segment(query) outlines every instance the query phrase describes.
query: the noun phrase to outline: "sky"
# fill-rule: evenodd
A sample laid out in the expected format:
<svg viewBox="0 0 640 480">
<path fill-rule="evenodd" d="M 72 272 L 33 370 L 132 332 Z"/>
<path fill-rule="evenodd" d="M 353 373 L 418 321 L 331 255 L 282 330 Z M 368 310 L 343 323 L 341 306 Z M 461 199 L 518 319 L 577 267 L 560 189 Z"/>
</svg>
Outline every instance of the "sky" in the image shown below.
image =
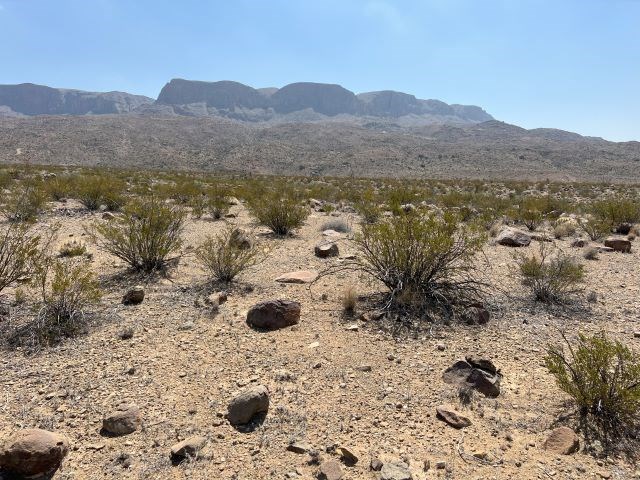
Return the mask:
<svg viewBox="0 0 640 480">
<path fill-rule="evenodd" d="M 172 78 L 215 81 L 234 80 L 256 87 L 279 87 L 298 81 L 337 83 L 357 93 L 378 90 L 395 90 L 452 103 L 480 105 L 495 118 L 527 128 L 554 127 L 617 141 L 640 140 L 640 0 L 214 0 L 0 0 L 0 85 L 26 82 L 95 91 L 119 90 L 156 97 L 163 85 Z"/>
</svg>

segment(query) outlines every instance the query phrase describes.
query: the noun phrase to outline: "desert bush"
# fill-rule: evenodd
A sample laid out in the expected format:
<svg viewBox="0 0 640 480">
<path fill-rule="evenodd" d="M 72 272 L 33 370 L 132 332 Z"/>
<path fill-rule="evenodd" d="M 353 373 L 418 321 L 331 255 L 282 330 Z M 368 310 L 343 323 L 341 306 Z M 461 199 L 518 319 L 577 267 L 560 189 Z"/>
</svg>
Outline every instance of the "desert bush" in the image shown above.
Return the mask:
<svg viewBox="0 0 640 480">
<path fill-rule="evenodd" d="M 400 215 L 375 224 L 363 224 L 362 233 L 356 236 L 355 241 L 359 254 L 355 262 L 355 268 L 382 282 L 390 291 L 388 306 L 392 305 L 423 309 L 450 310 L 479 300 L 484 286 L 478 279 L 473 256 L 481 250 L 485 237 L 479 230 L 460 223 L 458 217 L 451 213 L 446 213 L 441 216 L 435 214 L 419 215 Z"/>
<path fill-rule="evenodd" d="M 74 257 L 83 255 L 87 252 L 86 247 L 82 242 L 75 240 L 70 241 L 66 242 L 60 247 L 59 254 L 60 257 Z"/>
<path fill-rule="evenodd" d="M 376 223 L 379 220 L 381 213 L 374 191 L 371 189 L 366 189 L 360 194 L 359 194 L 354 202 L 354 208 L 361 218 L 363 223 L 370 224 Z"/>
<path fill-rule="evenodd" d="M 255 194 L 248 198 L 248 206 L 252 215 L 255 216 L 259 223 L 269 228 L 277 235 L 286 235 L 295 229 L 300 227 L 309 214 L 309 209 L 300 202 L 299 196 L 290 191 L 272 191 L 267 190 Z"/>
<path fill-rule="evenodd" d="M 85 263 L 74 264 L 51 259 L 39 274 L 39 282 L 42 293 L 42 300 L 41 307 L 34 320 L 24 325 L 12 332 L 9 338 L 10 344 L 23 346 L 32 351 L 37 350 L 44 346 L 55 344 L 64 338 L 75 336 L 86 329 L 85 313 L 89 307 L 99 302 L 101 295 L 100 287 L 94 275 Z"/>
<path fill-rule="evenodd" d="M 553 231 L 555 239 L 561 239 L 565 237 L 573 236 L 576 233 L 577 229 L 576 225 L 568 221 L 562 222 L 556 222 Z"/>
<path fill-rule="evenodd" d="M 607 219 L 603 219 L 591 216 L 587 220 L 582 223 L 582 227 L 588 236 L 592 241 L 597 241 L 608 235 L 612 232 L 613 227 L 613 223 Z"/>
<path fill-rule="evenodd" d="M 44 185 L 44 188 L 51 200 L 58 201 L 69 198 L 76 189 L 76 178 L 68 175 L 62 175 L 48 179 Z"/>
<path fill-rule="evenodd" d="M 584 267 L 573 257 L 559 251 L 555 255 L 550 256 L 547 247 L 541 242 L 539 252 L 528 255 L 522 254 L 516 254 L 517 266 L 523 284 L 530 289 L 535 299 L 547 303 L 564 303 L 570 295 L 576 293 L 580 290 L 579 286 L 584 278 Z"/>
<path fill-rule="evenodd" d="M 77 183 L 75 190 L 74 195 L 88 210 L 93 211 L 98 210 L 101 205 L 105 205 L 108 210 L 115 211 L 120 210 L 126 201 L 123 195 L 124 185 L 121 181 L 106 175 L 88 175 L 82 177 Z"/>
<path fill-rule="evenodd" d="M 589 212 L 597 219 L 614 227 L 624 223 L 632 224 L 640 221 L 640 203 L 631 199 L 619 197 L 614 197 L 593 202 L 589 207 Z"/>
<path fill-rule="evenodd" d="M 182 208 L 169 205 L 154 197 L 135 199 L 123 209 L 123 214 L 111 221 L 95 223 L 89 231 L 103 249 L 124 261 L 135 270 L 149 272 L 165 268 L 170 255 L 178 251 L 182 244 L 181 235 L 184 225 L 185 213 Z"/>
<path fill-rule="evenodd" d="M 343 219 L 337 218 L 333 218 L 326 221 L 321 225 L 320 231 L 332 230 L 343 233 L 351 233 L 351 226 Z"/>
<path fill-rule="evenodd" d="M 227 198 L 224 193 L 220 191 L 215 190 L 208 192 L 207 197 L 206 207 L 213 219 L 217 220 L 223 217 L 229 210 L 229 203 Z"/>
<path fill-rule="evenodd" d="M 255 243 L 251 243 L 247 245 L 238 243 L 237 238 L 237 229 L 229 227 L 216 236 L 208 236 L 204 242 L 198 249 L 196 253 L 199 260 L 208 272 L 212 279 L 221 282 L 231 282 L 238 275 L 248 268 L 257 264 L 261 259 L 261 252 Z"/>
<path fill-rule="evenodd" d="M 39 182 L 31 181 L 25 181 L 24 183 L 17 186 L 11 192 L 8 197 L 4 206 L 4 212 L 9 220 L 14 221 L 35 222 L 38 215 L 45 211 L 47 204 L 48 195 Z"/>
<path fill-rule="evenodd" d="M 640 361 L 628 348 L 619 342 L 610 340 L 603 332 L 592 336 L 580 334 L 577 343 L 573 345 L 565 338 L 566 348 L 561 345 L 549 345 L 545 359 L 546 366 L 555 379 L 560 389 L 568 394 L 576 403 L 582 416 L 592 418 L 610 434 L 615 435 L 624 432 L 627 427 L 637 424 L 638 414 L 640 410 Z"/>
<path fill-rule="evenodd" d="M 28 281 L 39 269 L 53 234 L 44 237 L 34 233 L 27 224 L 7 224 L 0 229 L 0 292 L 10 286 Z"/>
</svg>

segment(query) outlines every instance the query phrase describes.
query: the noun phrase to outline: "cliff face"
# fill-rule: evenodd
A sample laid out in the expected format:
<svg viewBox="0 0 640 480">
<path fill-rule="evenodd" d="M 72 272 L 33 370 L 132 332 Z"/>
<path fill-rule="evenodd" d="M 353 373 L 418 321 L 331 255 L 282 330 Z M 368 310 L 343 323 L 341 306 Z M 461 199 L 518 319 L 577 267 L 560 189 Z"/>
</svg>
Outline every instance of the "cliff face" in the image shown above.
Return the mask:
<svg viewBox="0 0 640 480">
<path fill-rule="evenodd" d="M 423 117 L 425 121 L 434 122 L 440 120 L 444 122 L 474 123 L 492 120 L 493 117 L 477 106 L 452 105 L 436 100 L 422 100 L 406 93 L 391 91 L 368 92 L 357 95 L 339 85 L 307 82 L 293 83 L 279 89 L 271 88 L 257 89 L 235 82 L 226 81 L 214 82 L 205 82 L 174 79 L 164 86 L 157 100 L 157 104 L 172 106 L 175 114 L 200 116 L 211 114 L 249 120 L 268 120 L 276 118 L 280 115 L 291 115 L 297 112 L 305 112 L 306 117 L 302 114 L 294 117 L 297 118 L 319 119 L 311 114 L 330 117 L 341 115 L 348 115 L 358 117 L 374 117 L 397 118 L 406 116 Z M 247 109 L 255 111 L 249 113 L 238 113 Z M 261 110 L 258 114 L 255 110 Z"/>
<path fill-rule="evenodd" d="M 96 114 L 114 114 L 130 112 L 142 105 L 152 103 L 153 99 L 146 97 L 120 92 L 113 92 L 99 93 L 65 89 L 58 89 L 29 83 L 14 85 L 0 85 L 0 106 L 4 106 L 17 114 L 30 115 L 73 115 Z"/>
</svg>

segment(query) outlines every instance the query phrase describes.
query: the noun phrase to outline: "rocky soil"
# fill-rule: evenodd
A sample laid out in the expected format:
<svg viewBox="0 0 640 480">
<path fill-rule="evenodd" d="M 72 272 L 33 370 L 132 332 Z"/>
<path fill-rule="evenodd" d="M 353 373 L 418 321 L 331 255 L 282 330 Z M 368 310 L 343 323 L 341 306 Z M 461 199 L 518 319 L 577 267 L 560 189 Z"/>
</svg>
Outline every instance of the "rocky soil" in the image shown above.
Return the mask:
<svg viewBox="0 0 640 480">
<path fill-rule="evenodd" d="M 123 274 L 126 265 L 88 243 L 93 267 L 105 285 L 105 295 L 89 333 L 32 356 L 0 350 L 0 446 L 24 428 L 40 427 L 66 437 L 70 449 L 55 479 L 362 479 L 531 479 L 640 478 L 634 467 L 619 457 L 600 458 L 598 445 L 579 437 L 579 451 L 569 454 L 574 440 L 564 431 L 549 434 L 559 426 L 576 427 L 574 413 L 542 363 L 547 342 L 559 340 L 560 330 L 572 337 L 578 332 L 604 331 L 638 351 L 636 331 L 640 331 L 639 276 L 640 250 L 634 242 L 631 253 L 601 253 L 598 261 L 585 261 L 587 273 L 585 292 L 596 291 L 597 301 L 562 309 L 549 309 L 533 303 L 511 274 L 514 247 L 487 244 L 485 270 L 496 292 L 487 302 L 492 317 L 486 326 L 436 325 L 416 333 L 392 332 L 359 302 L 352 317 L 342 313 L 341 294 L 346 287 L 355 286 L 360 296 L 381 290 L 379 286 L 353 273 L 322 277 L 313 284 L 275 282 L 276 278 L 291 271 L 324 269 L 354 252 L 346 233 L 338 236 L 339 257 L 316 258 L 313 247 L 323 238 L 322 223 L 333 217 L 315 212 L 293 238 L 277 239 L 258 227 L 254 232 L 269 253 L 266 261 L 246 272 L 237 284 L 226 288 L 227 300 L 218 307 L 207 305 L 206 296 L 224 289 L 208 283 L 193 254 L 193 247 L 229 222 L 253 229 L 243 205 L 232 207 L 238 218 L 223 221 L 191 220 L 186 231 L 185 255 L 167 278 L 147 279 Z M 442 372 L 469 355 L 491 360 L 501 373 L 500 394 L 493 399 L 475 391 L 467 403 L 461 402 L 457 386 L 444 382 Z M 301 303 L 299 324 L 271 331 L 256 331 L 246 324 L 247 311 L 259 301 L 283 299 Z M 232 426 L 226 417 L 228 404 L 239 393 L 261 385 L 268 391 L 269 409 L 248 426 Z M 96 217 L 70 202 L 57 205 L 44 223 L 61 222 L 58 244 L 83 237 L 84 226 Z M 133 432 L 115 435 L 105 430 L 105 418 L 133 404 L 140 410 L 129 419 Z M 144 285 L 145 300 L 124 305 L 121 300 L 129 287 Z M 579 255 L 582 250 L 570 247 L 571 239 L 555 243 Z M 346 212 L 338 215 L 356 228 L 357 219 Z M 456 429 L 442 417 L 462 421 Z M 538 248 L 536 240 L 520 251 Z"/>
</svg>

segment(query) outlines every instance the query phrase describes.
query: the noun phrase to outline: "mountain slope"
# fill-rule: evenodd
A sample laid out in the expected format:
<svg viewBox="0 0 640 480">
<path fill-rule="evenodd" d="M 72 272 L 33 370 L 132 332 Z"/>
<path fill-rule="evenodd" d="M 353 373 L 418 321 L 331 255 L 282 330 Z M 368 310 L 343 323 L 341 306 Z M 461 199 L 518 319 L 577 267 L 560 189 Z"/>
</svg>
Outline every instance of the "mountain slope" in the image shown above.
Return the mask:
<svg viewBox="0 0 640 480">
<path fill-rule="evenodd" d="M 0 119 L 0 161 L 126 167 L 300 175 L 373 176 L 404 177 L 585 180 L 596 181 L 640 182 L 640 142 L 617 143 L 551 130 L 528 130 L 495 121 L 466 125 L 431 125 L 406 129 L 390 123 L 378 122 L 367 127 L 339 122 L 274 124 L 265 123 L 251 124 L 213 117 L 131 115 L 6 117 Z"/>
</svg>

